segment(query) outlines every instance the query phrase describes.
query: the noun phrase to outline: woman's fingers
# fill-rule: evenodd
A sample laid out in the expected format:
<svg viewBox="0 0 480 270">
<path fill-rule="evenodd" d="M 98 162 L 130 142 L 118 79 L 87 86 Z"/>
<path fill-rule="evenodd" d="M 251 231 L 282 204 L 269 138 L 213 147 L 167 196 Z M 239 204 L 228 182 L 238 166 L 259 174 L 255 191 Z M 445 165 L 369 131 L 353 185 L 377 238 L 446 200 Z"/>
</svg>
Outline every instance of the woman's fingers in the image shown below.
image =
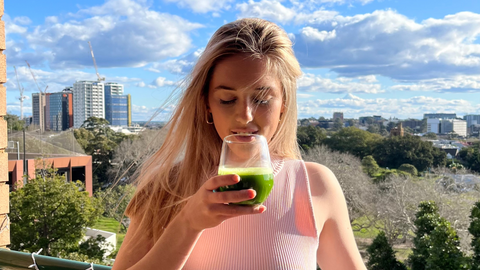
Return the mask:
<svg viewBox="0 0 480 270">
<path fill-rule="evenodd" d="M 227 218 L 244 215 L 254 214 L 258 214 L 263 213 L 266 209 L 267 208 L 263 205 L 255 205 L 251 206 L 241 205 L 234 205 L 216 204 L 212 204 L 210 207 L 210 211 L 220 216 L 225 216 L 223 217 Z"/>
<path fill-rule="evenodd" d="M 228 191 L 218 192 L 211 192 L 207 194 L 207 200 L 211 202 L 212 203 L 219 203 L 223 204 L 228 203 L 235 203 L 249 200 L 255 198 L 256 194 L 256 191 L 252 189 L 245 189 L 243 190 Z"/>
<path fill-rule="evenodd" d="M 231 175 L 222 175 L 216 176 L 212 178 L 205 182 L 204 187 L 206 189 L 210 191 L 212 191 L 224 186 L 233 185 L 239 182 L 240 181 L 240 177 L 238 175 L 234 174 L 229 174 Z"/>
</svg>

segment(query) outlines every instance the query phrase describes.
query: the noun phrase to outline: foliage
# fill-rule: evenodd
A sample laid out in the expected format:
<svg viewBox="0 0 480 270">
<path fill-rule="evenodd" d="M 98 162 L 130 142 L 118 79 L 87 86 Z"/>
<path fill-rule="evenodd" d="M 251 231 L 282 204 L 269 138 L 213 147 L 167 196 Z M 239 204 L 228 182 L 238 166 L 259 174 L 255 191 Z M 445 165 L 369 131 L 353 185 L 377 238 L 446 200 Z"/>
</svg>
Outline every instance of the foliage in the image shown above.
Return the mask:
<svg viewBox="0 0 480 270">
<path fill-rule="evenodd" d="M 472 171 L 480 172 L 480 147 L 477 143 L 476 145 L 471 145 L 473 146 L 463 148 L 458 154 L 458 155 L 469 169 L 474 170 Z"/>
<path fill-rule="evenodd" d="M 367 131 L 364 131 L 355 127 L 348 127 L 342 129 L 331 136 L 330 138 L 326 138 L 323 143 L 333 150 L 338 151 L 344 153 L 349 153 L 358 157 L 362 158 L 373 153 L 373 150 L 377 142 L 381 141 L 382 137 L 377 134 L 373 134 Z"/>
<path fill-rule="evenodd" d="M 406 172 L 413 176 L 417 176 L 418 175 L 418 171 L 415 166 L 414 166 L 410 164 L 403 164 L 397 169 L 400 171 Z"/>
<path fill-rule="evenodd" d="M 446 162 L 446 153 L 437 148 L 435 148 L 431 142 L 422 141 L 418 136 L 406 135 L 402 137 L 398 136 L 386 138 L 376 144 L 376 146 L 373 152 L 373 156 L 379 165 L 379 166 L 384 167 L 397 168 L 406 163 L 415 166 L 418 170 L 423 171 L 431 167 L 444 166 Z"/>
<path fill-rule="evenodd" d="M 44 175 L 36 175 L 36 179 L 30 179 L 23 188 L 11 193 L 11 248 L 16 251 L 25 249 L 34 252 L 43 248 L 47 255 L 55 255 L 62 250 L 66 250 L 76 246 L 85 233 L 85 228 L 93 225 L 96 219 L 103 211 L 97 200 L 93 198 L 85 191 L 81 182 L 67 182 L 64 177 L 56 174 L 54 170 L 49 169 Z"/>
<path fill-rule="evenodd" d="M 333 126 L 333 130 L 338 131 L 342 129 L 343 127 L 343 122 L 340 118 L 336 118 L 334 121 Z"/>
<path fill-rule="evenodd" d="M 368 257 L 367 267 L 371 270 L 383 270 L 387 269 L 398 270 L 407 270 L 406 266 L 398 261 L 395 256 L 395 253 L 390 244 L 389 244 L 384 232 L 380 232 L 375 238 L 372 243 L 367 249 Z"/>
<path fill-rule="evenodd" d="M 74 131 L 75 137 L 79 143 L 84 149 L 86 154 L 92 156 L 93 186 L 95 191 L 109 186 L 112 183 L 108 177 L 108 171 L 112 166 L 111 161 L 113 158 L 113 153 L 118 144 L 125 139 L 134 137 L 134 135 L 126 135 L 120 132 L 116 132 L 108 127 L 109 122 L 105 119 L 94 117 L 89 117 L 83 124 L 81 128 Z"/>
<path fill-rule="evenodd" d="M 380 168 L 374 158 L 370 155 L 366 156 L 362 159 L 362 165 L 363 171 L 372 177 L 376 175 L 379 172 Z"/>
<path fill-rule="evenodd" d="M 99 259 L 93 258 L 91 258 L 87 255 L 76 252 L 60 252 L 56 257 L 63 259 L 72 260 L 80 262 L 91 263 L 102 265 L 109 265 L 103 262 L 105 261 Z"/>
<path fill-rule="evenodd" d="M 414 243 L 413 254 L 410 256 L 411 270 L 437 269 L 456 270 L 465 268 L 466 260 L 459 247 L 459 239 L 456 232 L 451 226 L 449 222 L 439 215 L 437 205 L 432 201 L 425 201 L 419 204 L 420 209 L 416 215 L 416 235 L 414 239 Z"/>
<path fill-rule="evenodd" d="M 326 133 L 324 129 L 322 128 L 311 126 L 308 126 L 304 127 L 298 127 L 297 132 L 297 139 L 298 143 L 302 149 L 306 151 L 312 148 L 321 144 L 326 137 Z"/>
<path fill-rule="evenodd" d="M 102 216 L 113 218 L 122 224 L 123 228 L 123 231 L 126 231 L 127 225 L 123 221 L 124 217 L 124 213 L 128 204 L 133 196 L 135 191 L 135 187 L 130 184 L 118 185 L 114 187 L 103 191 L 99 191 L 96 195 L 103 205 L 105 211 Z"/>
<path fill-rule="evenodd" d="M 429 132 L 425 134 L 424 137 L 428 139 L 436 140 L 437 139 L 437 135 L 436 134 L 432 132 Z"/>
<path fill-rule="evenodd" d="M 471 211 L 470 219 L 471 221 L 470 225 L 468 229 L 470 233 L 472 236 L 472 240 L 471 245 L 473 252 L 471 269 L 474 270 L 480 270 L 480 201 L 479 201 L 474 204 L 474 206 Z"/>
<path fill-rule="evenodd" d="M 7 113 L 8 114 L 4 116 L 4 120 L 7 121 L 7 129 L 9 130 L 16 131 L 22 131 L 25 125 L 25 121 L 24 120 L 20 120 L 18 116 L 16 115 L 9 114 Z"/>
</svg>

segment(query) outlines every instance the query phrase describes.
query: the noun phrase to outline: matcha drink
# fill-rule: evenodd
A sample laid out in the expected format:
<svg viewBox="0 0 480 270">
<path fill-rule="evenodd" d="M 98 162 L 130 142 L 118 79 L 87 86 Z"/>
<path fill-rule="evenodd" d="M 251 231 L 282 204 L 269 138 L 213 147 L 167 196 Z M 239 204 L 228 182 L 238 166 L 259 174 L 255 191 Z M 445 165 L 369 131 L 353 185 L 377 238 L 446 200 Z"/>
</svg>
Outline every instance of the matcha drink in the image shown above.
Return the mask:
<svg viewBox="0 0 480 270">
<path fill-rule="evenodd" d="M 250 200 L 244 201 L 236 204 L 250 205 L 261 204 L 265 201 L 270 193 L 273 186 L 273 172 L 271 168 L 255 167 L 250 167 L 248 168 L 220 168 L 218 172 L 219 175 L 237 174 L 241 178 L 239 183 L 230 186 L 220 187 L 218 191 L 229 191 L 247 189 L 253 188 L 256 192 L 256 197 Z"/>
</svg>

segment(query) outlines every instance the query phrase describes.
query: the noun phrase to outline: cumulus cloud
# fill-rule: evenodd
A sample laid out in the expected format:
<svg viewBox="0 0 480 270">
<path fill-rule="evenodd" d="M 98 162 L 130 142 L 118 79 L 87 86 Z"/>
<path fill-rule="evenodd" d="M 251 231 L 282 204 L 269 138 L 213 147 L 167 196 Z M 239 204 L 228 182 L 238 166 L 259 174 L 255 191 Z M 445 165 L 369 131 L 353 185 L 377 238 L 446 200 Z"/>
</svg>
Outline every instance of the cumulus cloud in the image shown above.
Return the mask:
<svg viewBox="0 0 480 270">
<path fill-rule="evenodd" d="M 234 1 L 235 0 L 164 0 L 164 1 L 173 3 L 177 3 L 180 7 L 184 8 L 188 8 L 192 10 L 197 13 L 201 13 L 214 12 L 214 14 L 223 9 L 229 9 L 230 5 L 230 3 Z"/>
<path fill-rule="evenodd" d="M 331 19 L 320 18 L 310 25 L 303 28 L 295 37 L 295 51 L 298 58 L 303 67 L 316 67 L 329 68 L 343 76 L 364 76 L 374 74 L 382 75 L 398 80 L 423 80 L 437 78 L 449 78 L 461 75 L 474 75 L 480 73 L 480 45 L 474 42 L 480 35 L 480 14 L 469 12 L 463 12 L 446 16 L 442 19 L 429 19 L 418 23 L 392 10 L 376 11 L 370 14 L 364 14 L 347 17 L 338 15 Z"/>
<path fill-rule="evenodd" d="M 184 75 L 190 73 L 193 67 L 204 50 L 204 48 L 200 48 L 193 52 L 182 57 L 175 59 L 168 60 L 163 62 L 157 62 L 152 64 L 147 70 L 154 72 L 160 72 L 160 70 L 166 70 L 174 74 Z"/>
<path fill-rule="evenodd" d="M 154 11 L 142 1 L 124 0 L 109 0 L 102 5 L 80 10 L 76 13 L 70 15 L 70 19 L 63 21 L 56 17 L 47 18 L 44 24 L 38 26 L 31 32 L 23 32 L 24 42 L 28 42 L 30 49 L 34 49 L 36 54 L 44 55 L 42 61 L 49 61 L 52 68 L 75 68 L 93 65 L 88 44 L 91 41 L 99 67 L 135 67 L 142 66 L 148 63 L 182 55 L 192 47 L 191 43 L 190 32 L 203 26 L 196 23 L 192 23 L 178 16 Z M 25 59 L 28 49 L 17 48 L 16 52 L 7 49 L 10 64 Z"/>
<path fill-rule="evenodd" d="M 310 92 L 337 93 L 367 93 L 374 94 L 386 92 L 382 88 L 381 84 L 373 82 L 377 82 L 375 76 L 371 75 L 366 77 L 350 78 L 341 77 L 334 79 L 327 78 L 317 75 L 306 73 L 298 80 L 298 87 L 299 91 Z"/>
<path fill-rule="evenodd" d="M 150 107 L 141 105 L 137 105 L 133 104 L 132 107 L 132 116 L 133 120 L 138 121 L 168 121 L 171 116 L 171 115 L 175 108 L 175 105 L 170 105 L 159 108 L 157 107 Z"/>
<path fill-rule="evenodd" d="M 398 84 L 391 87 L 392 90 L 405 91 L 431 91 L 443 93 L 443 92 L 460 93 L 460 92 L 467 93 L 476 93 L 480 92 L 480 76 L 469 76 L 459 75 L 451 78 L 443 78 L 427 80 L 423 80 L 413 83 Z"/>
<path fill-rule="evenodd" d="M 335 111 L 343 111 L 345 115 L 357 118 L 361 116 L 376 115 L 380 114 L 384 117 L 397 117 L 405 119 L 410 117 L 415 118 L 421 118 L 423 113 L 439 111 L 446 112 L 455 112 L 460 115 L 465 114 L 476 114 L 480 113 L 480 106 L 469 101 L 461 99 L 451 100 L 433 97 L 418 96 L 402 99 L 390 99 L 386 98 L 364 99 L 348 93 L 344 98 L 313 100 L 298 103 L 299 118 L 304 118 L 312 116 L 317 117 L 324 115 L 330 115 Z"/>
</svg>

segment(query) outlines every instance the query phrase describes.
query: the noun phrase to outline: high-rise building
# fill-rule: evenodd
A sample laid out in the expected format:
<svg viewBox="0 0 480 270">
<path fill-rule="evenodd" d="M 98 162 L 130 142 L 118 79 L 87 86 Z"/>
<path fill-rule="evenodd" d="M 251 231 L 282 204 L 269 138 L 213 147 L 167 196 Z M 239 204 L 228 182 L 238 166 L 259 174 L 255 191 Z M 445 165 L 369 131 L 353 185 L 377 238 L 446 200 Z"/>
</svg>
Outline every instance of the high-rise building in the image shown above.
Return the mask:
<svg viewBox="0 0 480 270">
<path fill-rule="evenodd" d="M 343 112 L 334 112 L 333 115 L 333 120 L 339 119 L 343 121 L 344 119 L 344 117 Z"/>
<path fill-rule="evenodd" d="M 123 95 L 123 85 L 115 83 L 105 83 L 105 119 L 113 126 L 129 126 L 129 100 L 130 100 L 128 95 Z"/>
<path fill-rule="evenodd" d="M 424 114 L 424 118 L 430 119 L 428 118 L 443 119 L 453 119 L 457 118 L 455 113 L 426 113 L 428 114 Z"/>
<path fill-rule="evenodd" d="M 41 131 L 45 131 L 45 118 L 46 95 L 43 93 L 32 93 L 32 115 L 33 119 L 32 124 L 38 127 Z"/>
<path fill-rule="evenodd" d="M 467 121 L 467 127 L 469 127 L 473 125 L 477 125 L 480 124 L 480 115 L 466 115 L 462 118 Z"/>
<path fill-rule="evenodd" d="M 71 87 L 65 89 L 61 92 L 47 94 L 48 99 L 49 115 L 49 129 L 55 131 L 59 131 L 66 130 L 73 126 L 73 100 Z"/>
<path fill-rule="evenodd" d="M 105 118 L 105 108 L 104 83 L 96 81 L 78 81 L 74 83 L 73 90 L 73 101 L 74 123 L 74 127 L 77 128 L 81 127 L 85 120 L 92 116 L 100 118 Z"/>
<path fill-rule="evenodd" d="M 466 137 L 467 135 L 467 123 L 465 120 L 455 119 L 438 119 L 428 118 L 427 121 L 427 132 L 432 132 L 438 134 L 448 134 L 453 132 L 461 136 Z"/>
</svg>

